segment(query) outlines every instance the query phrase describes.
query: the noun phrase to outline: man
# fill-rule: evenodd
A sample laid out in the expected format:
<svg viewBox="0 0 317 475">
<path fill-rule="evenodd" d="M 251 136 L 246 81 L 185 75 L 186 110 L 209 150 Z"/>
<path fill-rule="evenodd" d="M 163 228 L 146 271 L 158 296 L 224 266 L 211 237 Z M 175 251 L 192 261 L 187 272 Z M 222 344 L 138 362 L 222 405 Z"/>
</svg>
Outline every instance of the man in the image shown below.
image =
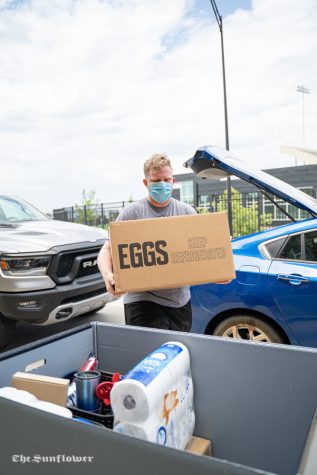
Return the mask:
<svg viewBox="0 0 317 475">
<path fill-rule="evenodd" d="M 129 292 L 124 295 L 125 324 L 189 332 L 191 328 L 192 320 L 192 315 L 190 295 L 190 290 L 188 286 L 179 288 L 141 292 Z M 175 181 L 172 170 L 171 162 L 165 154 L 153 154 L 144 164 L 144 177 L 143 182 L 149 192 L 147 197 L 135 202 L 124 208 L 118 217 L 117 221 L 195 214 L 197 212 L 190 206 L 171 197 Z M 107 240 L 100 252 L 98 258 L 98 265 L 105 281 L 108 292 L 113 295 L 115 286 L 109 240 Z"/>
</svg>

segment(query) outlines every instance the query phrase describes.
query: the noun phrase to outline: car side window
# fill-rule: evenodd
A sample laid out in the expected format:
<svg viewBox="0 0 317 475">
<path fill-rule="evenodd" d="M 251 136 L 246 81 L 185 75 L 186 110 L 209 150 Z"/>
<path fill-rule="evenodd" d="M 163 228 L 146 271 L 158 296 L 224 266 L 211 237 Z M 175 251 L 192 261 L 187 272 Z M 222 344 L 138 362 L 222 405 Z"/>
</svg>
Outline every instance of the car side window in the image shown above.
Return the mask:
<svg viewBox="0 0 317 475">
<path fill-rule="evenodd" d="M 307 233 L 304 234 L 304 260 L 311 261 L 317 261 L 317 230 Z"/>
<path fill-rule="evenodd" d="M 298 234 L 297 235 L 291 236 L 288 240 L 285 245 L 282 249 L 280 253 L 277 257 L 282 259 L 297 260 L 302 260 L 301 245 L 301 236 L 302 235 Z"/>
<path fill-rule="evenodd" d="M 288 237 L 283 237 L 283 238 L 275 240 L 265 245 L 267 251 L 272 259 L 276 257 L 287 238 Z"/>
</svg>

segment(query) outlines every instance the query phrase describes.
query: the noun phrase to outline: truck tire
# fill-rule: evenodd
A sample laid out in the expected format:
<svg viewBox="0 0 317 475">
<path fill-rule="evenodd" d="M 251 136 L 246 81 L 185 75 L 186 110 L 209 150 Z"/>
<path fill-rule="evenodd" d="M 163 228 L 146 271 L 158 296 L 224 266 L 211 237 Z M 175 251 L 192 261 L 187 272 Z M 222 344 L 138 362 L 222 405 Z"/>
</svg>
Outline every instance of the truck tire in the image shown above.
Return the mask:
<svg viewBox="0 0 317 475">
<path fill-rule="evenodd" d="M 12 339 L 15 332 L 16 323 L 14 320 L 10 320 L 6 318 L 1 314 L 0 315 L 0 351 L 4 348 L 9 344 Z"/>
<path fill-rule="evenodd" d="M 285 343 L 280 334 L 269 324 L 256 317 L 244 315 L 236 315 L 225 319 L 218 324 L 213 331 L 213 335 L 245 340 L 252 341 L 276 343 Z"/>
</svg>

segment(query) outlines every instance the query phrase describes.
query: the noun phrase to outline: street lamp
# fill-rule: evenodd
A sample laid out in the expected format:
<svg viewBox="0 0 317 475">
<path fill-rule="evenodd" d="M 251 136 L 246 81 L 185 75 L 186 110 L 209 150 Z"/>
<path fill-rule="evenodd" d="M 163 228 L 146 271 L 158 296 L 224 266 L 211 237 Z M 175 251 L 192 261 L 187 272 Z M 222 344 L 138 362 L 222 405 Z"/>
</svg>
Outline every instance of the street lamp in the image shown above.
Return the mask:
<svg viewBox="0 0 317 475">
<path fill-rule="evenodd" d="M 305 131 L 304 112 L 304 94 L 310 94 L 310 90 L 305 87 L 302 85 L 297 87 L 297 91 L 301 93 L 302 93 L 302 132 L 303 148 L 305 148 Z"/>
<path fill-rule="evenodd" d="M 225 136 L 226 148 L 229 152 L 229 138 L 228 125 L 227 102 L 226 85 L 225 66 L 224 53 L 223 30 L 222 17 L 219 13 L 215 0 L 210 0 L 213 11 L 220 31 L 221 39 L 222 68 L 223 80 L 223 85 L 224 107 L 225 129 Z M 229 225 L 231 236 L 232 234 L 232 207 L 231 180 L 229 175 L 226 181 L 227 188 L 228 210 L 228 215 Z"/>
</svg>

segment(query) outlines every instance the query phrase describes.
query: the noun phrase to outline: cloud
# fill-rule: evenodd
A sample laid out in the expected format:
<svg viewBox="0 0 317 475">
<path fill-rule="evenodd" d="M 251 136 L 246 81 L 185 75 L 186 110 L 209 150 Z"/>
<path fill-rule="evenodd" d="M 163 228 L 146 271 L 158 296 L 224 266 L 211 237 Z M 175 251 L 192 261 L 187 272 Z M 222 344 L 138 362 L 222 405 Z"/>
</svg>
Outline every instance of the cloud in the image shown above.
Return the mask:
<svg viewBox="0 0 317 475">
<path fill-rule="evenodd" d="M 155 151 L 168 152 L 178 170 L 199 146 L 209 144 L 224 145 L 224 129 L 221 62 L 219 29 L 213 18 L 195 9 L 195 0 L 130 0 L 120 1 L 100 0 L 0 1 L 0 161 L 3 192 L 20 195 L 45 211 L 80 202 L 82 189 L 93 189 L 103 203 L 143 197 L 142 168 L 144 160 Z M 312 91 L 305 99 L 306 147 L 317 148 L 316 90 L 315 58 L 317 51 L 316 5 L 314 0 L 294 1 L 255 0 L 250 10 L 239 9 L 224 17 L 224 35 L 228 101 L 230 147 L 241 156 L 264 168 L 294 163 L 279 154 L 279 144 L 302 145 L 302 97 L 296 90 L 297 85 L 303 84 Z"/>
</svg>

